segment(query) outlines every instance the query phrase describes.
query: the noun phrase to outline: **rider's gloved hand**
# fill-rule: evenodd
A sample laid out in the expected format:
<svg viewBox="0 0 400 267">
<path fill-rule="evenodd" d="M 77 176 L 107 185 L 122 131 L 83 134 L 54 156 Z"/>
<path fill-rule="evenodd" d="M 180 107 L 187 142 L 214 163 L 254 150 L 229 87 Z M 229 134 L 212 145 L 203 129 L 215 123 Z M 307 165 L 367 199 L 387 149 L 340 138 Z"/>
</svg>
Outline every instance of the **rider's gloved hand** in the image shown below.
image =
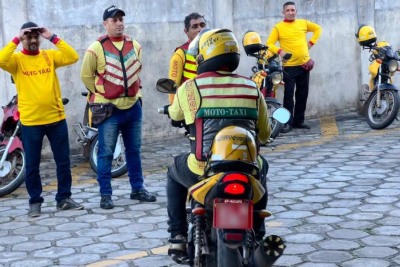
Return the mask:
<svg viewBox="0 0 400 267">
<path fill-rule="evenodd" d="M 168 115 L 169 118 L 169 114 L 168 109 L 170 105 L 165 105 L 164 108 L 164 114 Z"/>
<path fill-rule="evenodd" d="M 174 127 L 180 128 L 184 127 L 185 123 L 184 124 L 184 120 L 180 121 L 171 120 L 171 125 Z"/>
</svg>

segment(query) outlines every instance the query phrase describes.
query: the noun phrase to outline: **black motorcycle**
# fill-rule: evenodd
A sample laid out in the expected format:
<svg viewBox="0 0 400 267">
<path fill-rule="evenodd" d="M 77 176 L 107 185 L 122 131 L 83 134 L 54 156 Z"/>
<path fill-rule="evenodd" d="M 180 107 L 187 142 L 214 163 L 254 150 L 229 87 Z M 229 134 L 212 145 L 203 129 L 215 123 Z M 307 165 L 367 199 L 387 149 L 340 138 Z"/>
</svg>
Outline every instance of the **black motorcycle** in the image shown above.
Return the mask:
<svg viewBox="0 0 400 267">
<path fill-rule="evenodd" d="M 363 46 L 363 49 L 367 49 L 371 54 L 369 60 L 371 62 L 369 70 L 371 75 L 377 74 L 371 78 L 373 78 L 373 88 L 369 88 L 370 92 L 364 105 L 364 112 L 367 122 L 372 129 L 383 129 L 390 125 L 397 117 L 400 106 L 400 98 L 398 93 L 399 89 L 392 83 L 392 77 L 396 71 L 399 71 L 399 66 L 398 61 L 400 61 L 399 51 L 395 51 L 387 42 L 379 42 Z"/>
</svg>

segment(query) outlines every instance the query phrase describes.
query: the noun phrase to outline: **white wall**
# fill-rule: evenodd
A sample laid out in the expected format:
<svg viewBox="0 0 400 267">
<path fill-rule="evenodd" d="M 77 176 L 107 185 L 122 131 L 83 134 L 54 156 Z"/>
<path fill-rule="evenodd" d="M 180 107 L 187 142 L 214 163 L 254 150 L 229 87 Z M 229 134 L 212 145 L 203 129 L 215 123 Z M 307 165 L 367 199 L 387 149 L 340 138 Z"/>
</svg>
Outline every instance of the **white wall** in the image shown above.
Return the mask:
<svg viewBox="0 0 400 267">
<path fill-rule="evenodd" d="M 205 15 L 209 27 L 221 28 L 225 27 L 233 29 L 240 44 L 243 34 L 248 30 L 258 31 L 264 43 L 274 24 L 282 19 L 282 6 L 285 0 L 205 0 L 201 1 L 193 0 L 174 1 L 170 0 L 123 0 L 105 1 L 101 0 L 91 1 L 69 0 L 0 0 L 0 45 L 3 46 L 17 35 L 22 24 L 29 20 L 47 27 L 71 44 L 83 57 L 86 47 L 105 31 L 101 25 L 103 10 L 113 3 L 125 11 L 126 33 L 139 41 L 143 47 L 144 59 L 142 75 L 144 100 L 144 129 L 143 136 L 147 138 L 174 134 L 177 130 L 171 128 L 167 119 L 156 113 L 157 108 L 167 104 L 167 96 L 156 92 L 155 85 L 157 79 L 167 76 L 169 58 L 176 47 L 187 40 L 183 30 L 183 20 L 186 15 L 195 11 Z M 379 39 L 389 41 L 396 49 L 400 45 L 397 30 L 400 20 L 399 8 L 400 2 L 383 0 L 297 0 L 298 17 L 308 19 L 321 25 L 323 29 L 322 37 L 310 52 L 316 63 L 315 67 L 311 74 L 310 92 L 306 117 L 313 117 L 340 113 L 356 109 L 359 84 L 368 82 L 368 51 L 361 51 L 354 35 L 358 23 L 368 23 L 375 27 Z M 79 78 L 81 59 L 76 64 L 58 70 L 60 80 L 64 96 L 71 100 L 66 108 L 70 130 L 71 148 L 77 148 L 76 137 L 71 124 L 82 119 L 85 100 L 79 93 L 85 89 Z M 0 70 L 0 81 L 3 86 L 0 92 L 0 105 L 4 105 L 16 91 L 9 81 L 9 75 Z M 241 63 L 237 72 L 250 77 L 254 60 L 242 53 Z M 54 47 L 43 39 L 43 48 Z"/>
</svg>

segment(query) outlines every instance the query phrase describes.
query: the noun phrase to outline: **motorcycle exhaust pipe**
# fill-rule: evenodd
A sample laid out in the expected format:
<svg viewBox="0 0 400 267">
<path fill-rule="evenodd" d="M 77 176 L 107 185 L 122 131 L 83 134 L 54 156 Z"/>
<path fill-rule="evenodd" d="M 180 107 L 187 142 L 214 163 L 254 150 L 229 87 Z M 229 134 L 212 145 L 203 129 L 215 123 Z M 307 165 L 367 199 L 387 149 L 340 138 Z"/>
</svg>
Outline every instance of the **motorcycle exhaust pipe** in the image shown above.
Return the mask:
<svg viewBox="0 0 400 267">
<path fill-rule="evenodd" d="M 278 258 L 282 255 L 284 250 L 286 246 L 282 238 L 276 235 L 270 235 L 264 239 L 263 243 L 257 248 L 256 249 L 254 253 L 254 266 L 257 267 L 269 267 L 273 265 Z"/>
</svg>

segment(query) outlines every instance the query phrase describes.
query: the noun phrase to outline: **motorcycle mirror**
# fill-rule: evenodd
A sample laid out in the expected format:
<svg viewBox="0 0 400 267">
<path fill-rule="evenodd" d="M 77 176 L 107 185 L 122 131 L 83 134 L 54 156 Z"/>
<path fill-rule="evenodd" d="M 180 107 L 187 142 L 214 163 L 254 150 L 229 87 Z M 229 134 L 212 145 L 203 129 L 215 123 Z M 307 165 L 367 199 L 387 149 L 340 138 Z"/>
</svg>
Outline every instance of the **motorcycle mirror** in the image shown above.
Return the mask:
<svg viewBox="0 0 400 267">
<path fill-rule="evenodd" d="M 272 116 L 274 119 L 283 124 L 287 123 L 289 120 L 291 115 L 289 111 L 285 108 L 282 107 L 277 109 L 273 112 Z"/>
<path fill-rule="evenodd" d="M 176 93 L 176 91 L 178 87 L 173 80 L 166 78 L 162 78 L 158 80 L 156 84 L 156 88 L 159 92 L 164 93 L 168 93 L 172 94 Z"/>
</svg>

